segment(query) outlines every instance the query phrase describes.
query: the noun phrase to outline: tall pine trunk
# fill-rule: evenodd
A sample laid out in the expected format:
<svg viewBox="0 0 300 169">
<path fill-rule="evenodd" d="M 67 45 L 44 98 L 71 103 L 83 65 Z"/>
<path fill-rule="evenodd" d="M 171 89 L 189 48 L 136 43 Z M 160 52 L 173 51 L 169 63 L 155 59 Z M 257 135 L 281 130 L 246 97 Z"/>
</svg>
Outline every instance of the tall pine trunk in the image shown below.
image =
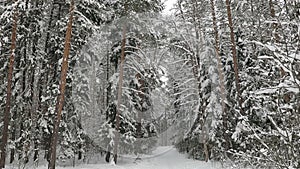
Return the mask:
<svg viewBox="0 0 300 169">
<path fill-rule="evenodd" d="M 16 138 L 16 124 L 15 119 L 16 121 L 17 115 L 16 117 L 17 112 L 14 112 L 12 116 L 13 121 L 11 135 L 11 140 L 15 140 Z M 15 148 L 11 148 L 10 151 L 10 162 L 8 163 L 13 163 L 13 162 L 15 158 Z"/>
<path fill-rule="evenodd" d="M 54 122 L 53 135 L 52 134 L 51 147 L 51 152 L 50 161 L 48 167 L 48 169 L 55 169 L 56 155 L 56 146 L 58 138 L 58 133 L 61 116 L 64 102 L 64 98 L 66 83 L 66 79 L 68 67 L 68 59 L 70 51 L 70 45 L 72 29 L 73 18 L 75 5 L 74 4 L 74 0 L 72 0 L 70 6 L 70 15 L 66 33 L 64 48 L 63 58 L 61 70 L 60 87 L 60 93 L 58 96 L 56 108 L 56 118 Z"/>
<path fill-rule="evenodd" d="M 123 70 L 125 58 L 125 53 L 126 35 L 126 25 L 124 25 L 123 30 L 122 36 L 121 53 L 121 60 L 119 74 L 119 82 L 118 89 L 117 104 L 116 121 L 115 129 L 114 146 L 114 159 L 115 165 L 117 162 L 117 158 L 119 139 L 120 135 L 119 131 L 120 125 L 120 112 L 121 102 L 122 92 L 123 78 L 124 70 Z"/>
<path fill-rule="evenodd" d="M 4 122 L 3 126 L 1 150 L 0 166 L 1 168 L 5 168 L 6 149 L 8 138 L 8 129 L 10 118 L 10 112 L 12 88 L 12 80 L 14 63 L 15 55 L 16 44 L 17 28 L 18 13 L 16 8 L 16 10 L 13 17 L 12 34 L 11 39 L 12 40 L 11 47 L 11 53 L 9 62 L 8 79 L 7 88 L 6 103 L 4 115 Z"/>
<path fill-rule="evenodd" d="M 235 80 L 236 86 L 237 96 L 239 108 L 241 114 L 243 115 L 242 104 L 241 92 L 240 91 L 239 74 L 238 64 L 237 55 L 236 46 L 234 32 L 232 18 L 231 9 L 229 0 L 226 0 L 227 13 L 229 26 L 230 30 L 230 35 L 232 51 L 234 67 Z"/>
</svg>

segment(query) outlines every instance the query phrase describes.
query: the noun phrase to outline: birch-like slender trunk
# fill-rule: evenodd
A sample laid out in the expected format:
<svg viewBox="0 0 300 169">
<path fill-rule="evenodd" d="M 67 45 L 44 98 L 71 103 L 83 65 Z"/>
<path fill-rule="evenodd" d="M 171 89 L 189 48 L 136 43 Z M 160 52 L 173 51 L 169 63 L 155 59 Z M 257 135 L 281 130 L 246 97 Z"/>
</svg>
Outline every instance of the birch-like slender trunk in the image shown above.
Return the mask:
<svg viewBox="0 0 300 169">
<path fill-rule="evenodd" d="M 63 58 L 61 70 L 60 87 L 60 93 L 57 100 L 56 111 L 57 115 L 55 120 L 54 123 L 53 133 L 51 143 L 51 152 L 50 161 L 48 167 L 48 169 L 55 169 L 56 155 L 56 148 L 58 137 L 58 133 L 60 121 L 61 119 L 63 106 L 64 102 L 64 98 L 66 83 L 66 79 L 68 67 L 68 59 L 70 51 L 70 45 L 72 29 L 73 18 L 75 5 L 74 4 L 74 0 L 71 1 L 70 10 L 70 15 L 66 33 L 64 48 Z"/>
<path fill-rule="evenodd" d="M 121 109 L 120 111 L 121 104 L 122 92 L 123 78 L 124 70 L 125 53 L 126 35 L 126 27 L 124 24 L 123 30 L 122 37 L 121 54 L 121 60 L 119 74 L 119 82 L 118 89 L 117 104 L 116 121 L 115 129 L 114 146 L 114 159 L 115 165 L 117 162 L 117 157 L 119 141 L 120 133 L 119 134 L 120 122 L 120 117 Z"/>
<path fill-rule="evenodd" d="M 220 84 L 221 98 L 221 102 L 223 113 L 227 112 L 226 111 L 225 98 L 226 98 L 224 78 L 224 74 L 222 65 L 221 60 L 219 44 L 219 34 L 217 24 L 215 11 L 215 7 L 214 0 L 211 0 L 211 8 L 213 23 L 215 39 L 215 48 L 216 56 L 218 64 L 218 72 L 220 80 Z"/>
<path fill-rule="evenodd" d="M 12 34 L 11 39 L 12 40 L 11 47 L 11 53 L 9 61 L 8 80 L 7 87 L 6 104 L 5 108 L 4 117 L 3 122 L 4 120 L 3 128 L 2 137 L 0 165 L 1 168 L 5 168 L 6 149 L 8 138 L 8 128 L 10 120 L 10 112 L 11 104 L 12 84 L 12 80 L 14 64 L 15 54 L 16 45 L 17 27 L 18 15 L 17 8 L 13 16 Z"/>
<path fill-rule="evenodd" d="M 217 25 L 216 15 L 215 10 L 215 5 L 214 0 L 211 0 L 211 10 L 213 22 L 214 31 L 215 39 L 215 48 L 216 56 L 218 64 L 218 72 L 220 80 L 219 85 L 220 85 L 221 99 L 222 113 L 223 121 L 224 137 L 227 142 L 227 148 L 228 146 L 228 142 L 229 140 L 227 136 L 225 131 L 227 130 L 227 117 L 225 101 L 226 97 L 225 84 L 224 79 L 224 75 L 223 68 L 221 60 L 220 51 L 219 44 L 220 46 L 219 37 L 219 33 Z"/>
<path fill-rule="evenodd" d="M 109 112 L 108 110 L 110 102 L 111 92 L 111 82 L 109 82 L 110 72 L 109 73 L 110 69 L 110 63 L 109 63 L 110 61 L 108 49 L 108 48 L 107 46 L 106 62 L 106 85 L 107 83 L 106 92 L 106 121 L 108 120 L 109 116 Z"/>
</svg>

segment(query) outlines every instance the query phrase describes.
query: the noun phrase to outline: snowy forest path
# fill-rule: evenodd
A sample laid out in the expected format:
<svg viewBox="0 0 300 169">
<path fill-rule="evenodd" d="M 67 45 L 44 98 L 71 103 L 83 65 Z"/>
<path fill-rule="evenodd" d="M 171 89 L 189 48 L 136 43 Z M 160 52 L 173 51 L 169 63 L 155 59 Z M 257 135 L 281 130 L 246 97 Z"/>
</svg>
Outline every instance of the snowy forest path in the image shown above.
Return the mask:
<svg viewBox="0 0 300 169">
<path fill-rule="evenodd" d="M 138 169 L 208 169 L 215 168 L 213 163 L 207 163 L 202 161 L 198 161 L 190 159 L 187 158 L 184 154 L 180 154 L 175 148 L 172 148 L 171 150 L 161 155 L 154 158 L 143 160 L 135 166 L 131 166 L 127 168 Z"/>
<path fill-rule="evenodd" d="M 169 149 L 165 148 L 158 147 L 158 151 L 155 152 L 155 154 L 161 154 L 159 155 L 154 155 L 147 157 L 142 157 L 142 160 L 135 163 L 134 162 L 134 158 L 128 159 L 130 158 L 126 158 L 120 159 L 120 163 L 116 165 L 108 164 L 100 164 L 80 165 L 75 167 L 57 167 L 57 169 L 216 169 L 221 168 L 217 163 L 200 161 L 196 160 L 188 159 L 185 154 L 180 154 L 175 148 L 169 147 Z M 46 169 L 41 167 L 40 167 L 37 169 Z"/>
</svg>

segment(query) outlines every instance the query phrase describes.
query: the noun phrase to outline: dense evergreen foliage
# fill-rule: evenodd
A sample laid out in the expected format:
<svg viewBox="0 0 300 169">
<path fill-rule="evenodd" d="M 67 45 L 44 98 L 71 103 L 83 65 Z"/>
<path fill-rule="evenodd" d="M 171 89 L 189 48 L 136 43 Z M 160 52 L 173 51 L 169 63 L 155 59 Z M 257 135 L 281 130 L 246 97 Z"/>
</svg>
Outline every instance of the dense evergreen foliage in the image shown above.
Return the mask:
<svg viewBox="0 0 300 169">
<path fill-rule="evenodd" d="M 74 0 L 75 8 L 67 75 L 62 116 L 58 134 L 57 156 L 60 161 L 76 158 L 79 162 L 87 162 L 90 157 L 98 153 L 104 154 L 108 157 L 114 151 L 116 132 L 120 134 L 118 151 L 119 155 L 150 153 L 158 144 L 159 135 L 168 131 L 173 134 L 168 138 L 180 151 L 188 154 L 190 158 L 202 160 L 232 161 L 233 166 L 246 165 L 255 168 L 300 168 L 300 142 L 300 45 L 300 3 L 296 0 L 237 0 L 227 1 L 201 0 L 176 0 L 172 16 L 162 15 L 163 3 L 159 0 Z M 70 0 L 35 0 L 15 1 L 5 0 L 0 2 L 0 97 L 1 137 L 5 137 L 5 120 L 8 120 L 8 143 L 0 142 L 6 149 L 6 163 L 18 163 L 24 165 L 31 161 L 37 164 L 41 160 L 50 161 L 51 141 L 53 137 L 58 101 L 61 70 L 65 45 L 65 38 L 70 12 Z M 121 72 L 122 49 L 124 52 L 124 75 L 120 78 Z M 8 91 L 10 72 L 12 74 L 11 97 Z M 16 23 L 16 48 L 12 47 L 14 43 L 14 23 Z M 11 56 L 14 56 L 13 70 L 9 69 Z M 118 99 L 119 84 L 122 88 L 121 99 Z M 8 119 L 5 118 L 6 110 L 10 110 Z M 123 80 L 120 85 L 119 78 Z"/>
</svg>

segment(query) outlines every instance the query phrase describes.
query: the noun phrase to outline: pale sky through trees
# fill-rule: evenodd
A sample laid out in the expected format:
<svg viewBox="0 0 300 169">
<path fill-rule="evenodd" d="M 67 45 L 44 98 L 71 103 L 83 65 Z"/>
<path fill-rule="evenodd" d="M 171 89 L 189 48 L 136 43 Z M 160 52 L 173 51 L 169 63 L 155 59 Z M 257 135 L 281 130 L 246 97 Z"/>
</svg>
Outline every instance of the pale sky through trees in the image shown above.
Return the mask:
<svg viewBox="0 0 300 169">
<path fill-rule="evenodd" d="M 165 8 L 163 12 L 165 14 L 169 14 L 173 12 L 171 11 L 170 11 L 173 7 L 173 6 L 176 2 L 176 0 L 165 0 L 164 5 L 165 3 Z"/>
</svg>

